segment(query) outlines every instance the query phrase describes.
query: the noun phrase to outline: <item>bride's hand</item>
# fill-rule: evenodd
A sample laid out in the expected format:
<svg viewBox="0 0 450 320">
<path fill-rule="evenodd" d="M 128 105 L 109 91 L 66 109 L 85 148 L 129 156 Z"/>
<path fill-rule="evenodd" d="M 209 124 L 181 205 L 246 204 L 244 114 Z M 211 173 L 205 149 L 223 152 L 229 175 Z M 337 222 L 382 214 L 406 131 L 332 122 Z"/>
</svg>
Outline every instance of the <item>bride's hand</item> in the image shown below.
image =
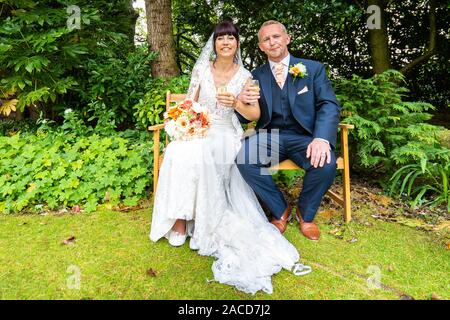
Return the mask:
<svg viewBox="0 0 450 320">
<path fill-rule="evenodd" d="M 236 98 L 232 93 L 228 92 L 223 92 L 225 93 L 218 93 L 216 96 L 218 103 L 223 106 L 227 107 L 234 108 L 236 103 Z"/>
<path fill-rule="evenodd" d="M 244 103 L 246 104 L 255 105 L 260 97 L 259 91 L 252 90 L 252 88 L 247 84 L 246 84 L 239 96 L 239 100 Z"/>
</svg>

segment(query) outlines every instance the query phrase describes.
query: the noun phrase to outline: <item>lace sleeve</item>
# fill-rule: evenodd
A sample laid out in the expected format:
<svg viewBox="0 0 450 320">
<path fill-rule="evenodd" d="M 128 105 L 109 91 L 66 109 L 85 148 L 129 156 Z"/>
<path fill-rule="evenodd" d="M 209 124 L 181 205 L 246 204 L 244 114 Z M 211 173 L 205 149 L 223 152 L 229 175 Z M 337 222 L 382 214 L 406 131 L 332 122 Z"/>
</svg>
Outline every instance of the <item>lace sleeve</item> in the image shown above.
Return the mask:
<svg viewBox="0 0 450 320">
<path fill-rule="evenodd" d="M 189 88 L 187 94 L 187 98 L 190 99 L 195 100 L 197 94 L 200 87 L 201 79 L 201 74 L 202 74 L 200 66 L 196 66 L 192 72 L 190 82 Z"/>
<path fill-rule="evenodd" d="M 242 75 L 240 77 L 238 86 L 239 90 L 239 94 L 241 92 L 248 80 L 252 78 L 252 74 L 246 69 L 243 66 L 242 68 Z"/>
</svg>

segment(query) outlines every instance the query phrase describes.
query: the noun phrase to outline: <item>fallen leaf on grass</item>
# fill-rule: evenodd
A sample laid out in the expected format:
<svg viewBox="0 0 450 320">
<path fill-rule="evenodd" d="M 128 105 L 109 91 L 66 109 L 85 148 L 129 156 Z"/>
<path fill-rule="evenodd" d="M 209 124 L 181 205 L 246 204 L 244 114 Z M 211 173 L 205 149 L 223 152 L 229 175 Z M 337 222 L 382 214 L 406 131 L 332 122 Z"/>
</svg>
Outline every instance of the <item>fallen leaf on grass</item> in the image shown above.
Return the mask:
<svg viewBox="0 0 450 320">
<path fill-rule="evenodd" d="M 344 238 L 343 237 L 343 231 L 341 229 L 337 228 L 334 229 L 329 231 L 329 233 L 340 239 Z"/>
<path fill-rule="evenodd" d="M 320 212 L 321 216 L 322 217 L 326 220 L 330 220 L 332 218 L 340 215 L 340 212 L 339 214 L 338 210 L 330 208 L 331 209 L 326 209 Z"/>
<path fill-rule="evenodd" d="M 388 266 L 388 270 L 389 272 L 393 272 L 395 269 L 393 265 L 392 264 Z"/>
<path fill-rule="evenodd" d="M 74 244 L 75 242 L 75 236 L 72 236 L 66 239 L 62 242 L 63 245 L 67 245 Z"/>
<path fill-rule="evenodd" d="M 378 204 L 384 207 L 389 207 L 392 203 L 393 202 L 392 198 L 382 195 L 371 195 L 372 200 Z"/>
<path fill-rule="evenodd" d="M 148 276 L 152 277 L 156 277 L 157 273 L 156 271 L 151 268 L 146 271 L 146 272 Z"/>
<path fill-rule="evenodd" d="M 132 206 L 125 206 L 119 205 L 119 207 L 115 210 L 122 212 L 126 212 L 133 211 L 141 209 L 141 206 L 140 205 Z"/>
<path fill-rule="evenodd" d="M 432 293 L 431 298 L 431 300 L 442 300 L 440 296 L 435 293 Z"/>
</svg>

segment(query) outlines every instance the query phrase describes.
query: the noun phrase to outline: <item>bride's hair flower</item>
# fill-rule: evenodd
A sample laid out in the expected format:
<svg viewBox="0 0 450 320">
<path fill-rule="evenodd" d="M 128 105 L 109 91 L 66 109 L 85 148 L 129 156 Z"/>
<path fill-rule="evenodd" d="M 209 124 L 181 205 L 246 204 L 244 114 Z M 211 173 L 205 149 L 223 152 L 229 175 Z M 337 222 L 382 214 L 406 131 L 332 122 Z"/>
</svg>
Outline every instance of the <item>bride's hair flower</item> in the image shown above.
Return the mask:
<svg viewBox="0 0 450 320">
<path fill-rule="evenodd" d="M 190 140 L 196 138 L 204 137 L 210 125 L 208 110 L 196 102 L 188 99 L 172 107 L 168 111 L 164 113 L 165 123 L 165 129 L 171 140 Z"/>
<path fill-rule="evenodd" d="M 308 75 L 307 72 L 306 66 L 301 63 L 303 62 L 300 62 L 292 66 L 290 66 L 289 72 L 293 77 L 293 83 L 297 77 L 303 78 Z"/>
</svg>

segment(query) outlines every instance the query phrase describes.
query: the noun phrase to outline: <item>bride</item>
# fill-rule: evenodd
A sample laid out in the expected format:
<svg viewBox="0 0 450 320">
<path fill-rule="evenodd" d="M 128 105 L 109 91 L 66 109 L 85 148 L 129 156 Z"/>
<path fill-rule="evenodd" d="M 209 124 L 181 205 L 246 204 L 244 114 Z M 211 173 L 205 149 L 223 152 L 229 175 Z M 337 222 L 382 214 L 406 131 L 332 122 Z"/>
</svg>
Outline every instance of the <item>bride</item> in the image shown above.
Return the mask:
<svg viewBox="0 0 450 320">
<path fill-rule="evenodd" d="M 212 270 L 216 281 L 234 286 L 240 290 L 253 294 L 260 290 L 272 294 L 271 276 L 283 268 L 291 270 L 299 260 L 299 254 L 294 246 L 283 237 L 275 226 L 268 221 L 254 193 L 241 176 L 234 162 L 236 156 L 240 148 L 243 131 L 234 111 L 238 112 L 250 120 L 257 120 L 260 114 L 259 105 L 244 105 L 235 98 L 244 87 L 251 76 L 250 72 L 243 67 L 240 55 L 238 30 L 232 22 L 225 21 L 216 25 L 213 34 L 208 41 L 194 67 L 188 92 L 188 97 L 196 101 L 209 110 L 211 124 L 206 137 L 186 141 L 174 140 L 167 145 L 156 192 L 151 226 L 150 239 L 155 242 L 164 237 L 174 246 L 180 246 L 190 237 L 190 248 L 202 255 L 215 257 Z M 226 85 L 226 92 L 218 94 L 218 88 Z"/>
</svg>

